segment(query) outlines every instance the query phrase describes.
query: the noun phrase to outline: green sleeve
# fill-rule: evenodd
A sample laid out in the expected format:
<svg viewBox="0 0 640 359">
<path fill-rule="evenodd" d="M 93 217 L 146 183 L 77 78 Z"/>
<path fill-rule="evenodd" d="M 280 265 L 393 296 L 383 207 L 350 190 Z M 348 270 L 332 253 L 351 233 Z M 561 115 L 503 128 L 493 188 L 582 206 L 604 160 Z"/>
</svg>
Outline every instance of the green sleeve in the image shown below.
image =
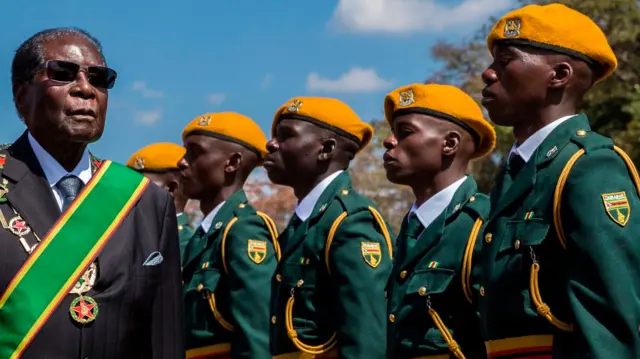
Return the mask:
<svg viewBox="0 0 640 359">
<path fill-rule="evenodd" d="M 187 213 L 184 212 L 177 216 L 177 221 L 179 229 L 179 237 L 181 258 L 183 257 L 186 247 L 191 237 L 193 236 L 194 232 L 191 227 L 189 221 L 189 217 Z M 181 230 L 180 228 L 181 225 Z"/>
<path fill-rule="evenodd" d="M 640 358 L 640 239 L 640 201 L 626 166 L 619 156 L 611 150 L 599 150 L 584 155 L 571 171 L 563 196 L 562 213 L 563 228 L 567 237 L 568 295 L 574 318 L 571 358 Z M 617 224 L 609 215 L 604 205 L 603 194 L 624 192 L 630 205 L 630 217 L 624 226 Z"/>
<path fill-rule="evenodd" d="M 345 359 L 384 358 L 386 349 L 386 329 L 387 325 L 385 287 L 390 274 L 392 265 L 385 239 L 377 229 L 377 224 L 371 214 L 367 211 L 349 215 L 340 225 L 330 248 L 330 275 L 333 286 L 333 300 L 336 311 L 334 315 L 336 322 L 339 357 Z M 373 243 L 374 249 L 378 244 L 381 252 L 380 259 L 374 267 L 366 262 L 361 247 L 361 243 Z"/>
<path fill-rule="evenodd" d="M 226 252 L 225 256 L 228 274 L 230 310 L 235 328 L 231 348 L 231 358 L 235 359 L 244 358 L 271 358 L 269 343 L 270 309 L 271 280 L 276 268 L 277 262 L 272 239 L 262 219 L 256 215 L 242 218 L 231 227 L 226 240 Z M 258 241 L 266 241 L 266 256 L 261 263 L 257 263 L 249 257 L 248 246 L 249 240 Z"/>
</svg>

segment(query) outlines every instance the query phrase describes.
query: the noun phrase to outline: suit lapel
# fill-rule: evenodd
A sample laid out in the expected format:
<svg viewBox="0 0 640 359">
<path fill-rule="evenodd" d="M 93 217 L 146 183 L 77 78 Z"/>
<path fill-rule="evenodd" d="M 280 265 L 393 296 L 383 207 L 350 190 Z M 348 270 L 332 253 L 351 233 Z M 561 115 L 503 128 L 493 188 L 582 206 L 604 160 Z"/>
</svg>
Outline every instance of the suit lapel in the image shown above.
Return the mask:
<svg viewBox="0 0 640 359">
<path fill-rule="evenodd" d="M 185 260 L 182 267 L 187 267 L 190 263 L 201 255 L 209 246 L 212 241 L 221 235 L 219 232 L 223 231 L 231 220 L 235 217 L 235 210 L 239 204 L 248 202 L 246 196 L 243 190 L 239 190 L 229 197 L 214 217 L 208 232 L 196 241 L 190 240 L 185 252 Z"/>
<path fill-rule="evenodd" d="M 406 254 L 401 263 L 400 268 L 405 268 L 409 266 L 415 261 L 420 259 L 433 248 L 438 244 L 445 230 L 446 225 L 453 219 L 468 202 L 470 197 L 477 192 L 477 185 L 475 181 L 470 175 L 466 179 L 457 190 L 448 206 L 444 210 L 420 235 L 416 240 L 415 244 L 410 252 Z M 408 238 L 410 241 L 415 239 Z"/>
<path fill-rule="evenodd" d="M 555 158 L 563 147 L 569 142 L 572 135 L 579 129 L 590 131 L 588 120 L 585 115 L 579 115 L 566 121 L 555 128 L 539 146 L 503 195 L 494 190 L 492 193 L 492 207 L 491 220 L 499 215 L 507 208 L 527 194 L 536 182 L 536 178 L 539 170 Z M 504 180 L 505 174 L 502 170 L 502 175 L 501 184 Z"/>
<path fill-rule="evenodd" d="M 9 189 L 6 198 L 40 238 L 44 237 L 52 227 L 60 215 L 60 211 L 50 186 L 36 157 L 28 142 L 26 131 L 9 149 L 2 174 L 14 184 Z"/>
<path fill-rule="evenodd" d="M 294 252 L 304 241 L 311 226 L 318 222 L 325 211 L 330 205 L 330 202 L 335 199 L 336 195 L 343 189 L 352 190 L 350 177 L 347 171 L 344 171 L 331 182 L 323 192 L 314 206 L 314 208 L 309 218 L 303 222 L 293 234 L 290 234 L 282 240 L 283 248 L 282 258 L 288 258 L 290 254 Z"/>
</svg>

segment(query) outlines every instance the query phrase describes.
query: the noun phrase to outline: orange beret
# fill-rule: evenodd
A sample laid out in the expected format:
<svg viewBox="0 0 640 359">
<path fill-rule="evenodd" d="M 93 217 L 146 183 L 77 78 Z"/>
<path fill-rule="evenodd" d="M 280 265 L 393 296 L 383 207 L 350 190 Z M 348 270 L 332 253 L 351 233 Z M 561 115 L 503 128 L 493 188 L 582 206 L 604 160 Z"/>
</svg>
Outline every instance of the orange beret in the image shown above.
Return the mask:
<svg viewBox="0 0 640 359">
<path fill-rule="evenodd" d="M 341 101 L 333 98 L 313 97 L 297 97 L 291 99 L 277 110 L 271 128 L 272 136 L 274 136 L 276 126 L 281 119 L 295 119 L 309 122 L 332 131 L 356 142 L 359 146 L 361 151 L 372 139 L 374 131 L 371 125 L 361 120 L 358 116 L 348 105 Z"/>
<path fill-rule="evenodd" d="M 494 41 L 499 41 L 508 44 L 536 47 L 561 53 L 580 59 L 602 70 L 598 82 L 614 72 L 617 67 L 617 59 L 607 40 L 606 36 L 596 23 L 587 16 L 562 4 L 551 4 L 547 5 L 528 5 L 507 14 L 500 19 L 494 26 L 488 36 L 486 45 L 492 53 Z"/>
<path fill-rule="evenodd" d="M 454 86 L 437 84 L 414 84 L 401 87 L 389 93 L 385 98 L 384 107 L 386 120 L 391 125 L 395 117 L 412 113 L 424 114 L 455 123 L 470 133 L 476 141 L 476 150 L 472 158 L 479 158 L 492 152 L 496 143 L 496 133 L 492 125 L 484 119 L 482 111 L 478 104 L 467 94 Z"/>
<path fill-rule="evenodd" d="M 164 143 L 155 143 L 142 148 L 132 155 L 125 165 L 139 171 L 159 171 L 178 170 L 178 163 L 185 153 L 185 149 L 181 146 L 173 143 L 162 142 Z"/>
<path fill-rule="evenodd" d="M 182 136 L 183 141 L 189 135 L 199 134 L 212 137 L 222 140 L 237 143 L 256 153 L 261 159 L 266 155 L 267 151 L 266 146 L 267 140 L 264 134 L 258 125 L 249 117 L 233 112 L 223 112 L 219 113 L 208 113 L 198 117 L 193 120 L 184 128 Z"/>
</svg>

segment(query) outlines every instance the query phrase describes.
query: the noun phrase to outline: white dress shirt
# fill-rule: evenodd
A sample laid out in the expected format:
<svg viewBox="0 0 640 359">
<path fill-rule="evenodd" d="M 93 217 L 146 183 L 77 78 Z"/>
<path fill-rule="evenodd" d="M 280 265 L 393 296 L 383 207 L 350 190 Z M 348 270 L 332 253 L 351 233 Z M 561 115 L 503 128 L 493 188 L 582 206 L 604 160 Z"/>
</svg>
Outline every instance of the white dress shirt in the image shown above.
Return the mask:
<svg viewBox="0 0 640 359">
<path fill-rule="evenodd" d="M 548 124 L 542 128 L 532 135 L 520 145 L 518 147 L 517 143 L 514 143 L 509 153 L 509 159 L 511 154 L 515 153 L 521 157 L 527 163 L 537 149 L 542 143 L 552 132 L 556 128 L 561 124 L 566 121 L 575 116 L 575 114 L 573 115 L 566 116 Z"/>
<path fill-rule="evenodd" d="M 85 149 L 80 160 L 72 172 L 67 172 L 58 161 L 49 154 L 35 139 L 29 132 L 28 134 L 28 139 L 34 153 L 39 163 L 52 190 L 58 205 L 62 211 L 63 202 L 62 197 L 56 185 L 61 179 L 67 175 L 73 175 L 77 177 L 86 185 L 87 183 L 92 177 L 91 161 L 88 149 Z"/>
<path fill-rule="evenodd" d="M 451 184 L 444 189 L 440 191 L 423 203 L 420 207 L 416 208 L 416 203 L 413 204 L 410 210 L 410 214 L 415 213 L 425 229 L 449 206 L 457 190 L 467 178 L 467 176 L 465 176 Z"/>
<path fill-rule="evenodd" d="M 320 183 L 316 185 L 312 191 L 307 194 L 298 204 L 295 209 L 295 214 L 299 217 L 301 221 L 306 221 L 310 217 L 317 202 L 324 191 L 336 177 L 344 171 L 340 170 L 324 178 Z"/>
<path fill-rule="evenodd" d="M 222 206 L 224 205 L 225 201 L 224 201 L 219 204 L 209 213 L 205 216 L 201 222 L 201 226 L 205 233 L 209 233 L 208 232 L 214 220 L 216 215 L 219 211 Z"/>
</svg>

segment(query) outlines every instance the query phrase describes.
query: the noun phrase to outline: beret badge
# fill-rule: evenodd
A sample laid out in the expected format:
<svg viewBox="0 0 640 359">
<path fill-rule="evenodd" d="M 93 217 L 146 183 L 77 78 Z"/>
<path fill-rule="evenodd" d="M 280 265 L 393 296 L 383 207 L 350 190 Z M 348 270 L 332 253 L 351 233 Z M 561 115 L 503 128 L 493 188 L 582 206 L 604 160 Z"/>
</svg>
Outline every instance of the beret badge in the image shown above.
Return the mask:
<svg viewBox="0 0 640 359">
<path fill-rule="evenodd" d="M 409 91 L 404 91 L 399 93 L 399 99 L 400 97 L 399 106 L 408 106 L 414 103 L 415 101 L 414 94 L 412 89 L 407 90 Z"/>
<path fill-rule="evenodd" d="M 514 38 L 520 35 L 520 29 L 521 23 L 520 19 L 515 18 L 517 19 L 510 19 L 505 22 L 504 32 L 504 36 L 507 38 Z"/>
</svg>

